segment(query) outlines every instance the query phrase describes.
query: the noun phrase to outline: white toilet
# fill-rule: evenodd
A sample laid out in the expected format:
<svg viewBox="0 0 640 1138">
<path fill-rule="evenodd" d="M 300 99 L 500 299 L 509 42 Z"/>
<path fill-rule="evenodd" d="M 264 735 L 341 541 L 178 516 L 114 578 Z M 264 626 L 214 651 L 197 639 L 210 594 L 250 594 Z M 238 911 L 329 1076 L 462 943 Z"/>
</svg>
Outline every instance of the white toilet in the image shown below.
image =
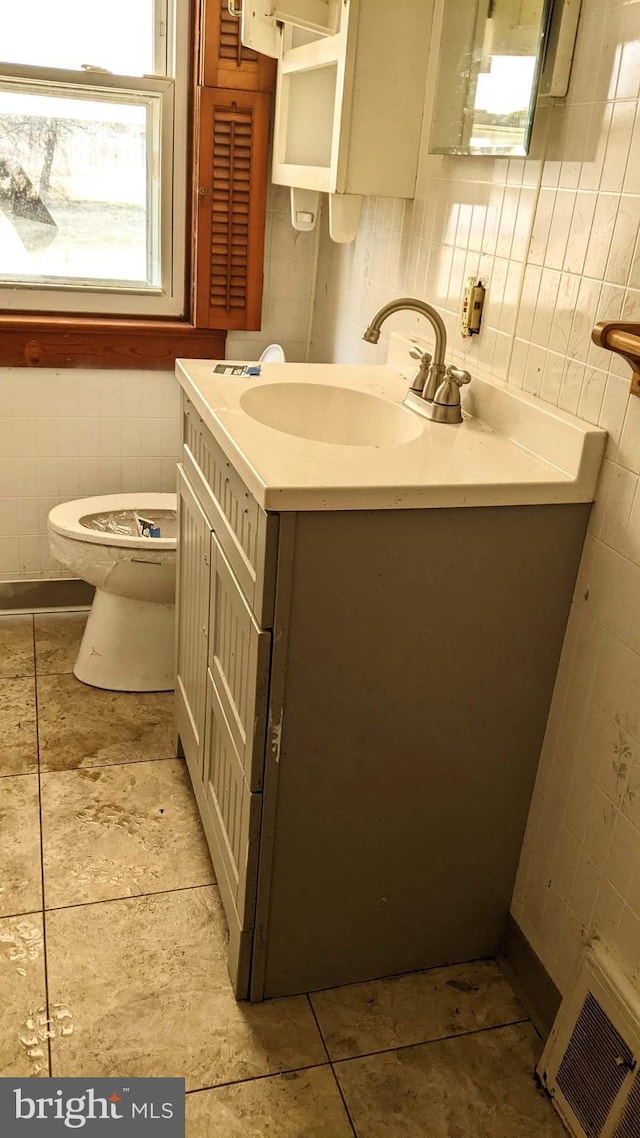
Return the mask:
<svg viewBox="0 0 640 1138">
<path fill-rule="evenodd" d="M 63 503 L 51 510 L 48 520 L 50 548 L 53 556 L 77 576 L 96 586 L 95 596 L 74 670 L 76 677 L 87 684 L 103 689 L 138 692 L 168 690 L 174 688 L 174 612 L 177 532 L 176 530 L 176 494 L 135 493 L 95 497 Z M 142 536 L 140 531 L 139 519 L 153 522 L 161 536 Z"/>
</svg>

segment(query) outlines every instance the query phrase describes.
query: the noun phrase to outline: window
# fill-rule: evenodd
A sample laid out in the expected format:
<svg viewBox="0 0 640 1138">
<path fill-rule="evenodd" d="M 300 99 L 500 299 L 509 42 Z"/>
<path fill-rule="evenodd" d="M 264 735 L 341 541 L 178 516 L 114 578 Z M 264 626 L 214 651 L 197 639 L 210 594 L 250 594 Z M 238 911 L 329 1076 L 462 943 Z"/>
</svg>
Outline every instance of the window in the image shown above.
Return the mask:
<svg viewBox="0 0 640 1138">
<path fill-rule="evenodd" d="M 2 5 L 0 12 L 0 178 L 0 308 L 14 312 L 94 314 L 177 318 L 185 312 L 185 225 L 187 130 L 187 96 L 190 59 L 188 0 L 111 0 L 107 6 L 92 0 L 31 0 L 27 3 Z"/>
<path fill-rule="evenodd" d="M 270 108 L 275 77 L 274 62 L 242 47 L 239 21 L 229 14 L 226 0 L 112 0 L 105 6 L 89 0 L 0 0 L 0 135 L 0 366 L 172 368 L 176 357 L 223 358 L 227 329 L 259 329 L 261 316 Z"/>
</svg>

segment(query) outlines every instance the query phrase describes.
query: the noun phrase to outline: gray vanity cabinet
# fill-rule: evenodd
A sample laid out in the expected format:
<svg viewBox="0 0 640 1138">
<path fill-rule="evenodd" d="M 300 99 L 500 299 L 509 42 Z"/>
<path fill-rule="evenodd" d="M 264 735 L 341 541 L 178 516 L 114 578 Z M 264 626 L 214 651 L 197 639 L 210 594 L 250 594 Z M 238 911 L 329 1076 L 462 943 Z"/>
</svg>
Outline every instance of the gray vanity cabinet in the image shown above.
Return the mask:
<svg viewBox="0 0 640 1138">
<path fill-rule="evenodd" d="M 186 758 L 229 923 L 229 967 L 237 995 L 247 996 L 253 937 L 270 657 L 271 632 L 260 625 L 251 605 L 266 623 L 272 610 L 275 569 L 273 555 L 278 519 L 269 519 L 247 491 L 189 402 L 185 399 L 183 460 L 178 469 L 179 543 L 178 547 L 177 612 L 176 724 L 179 743 Z"/>
<path fill-rule="evenodd" d="M 185 395 L 183 460 L 179 476 L 180 547 L 178 551 L 177 736 L 189 767 L 229 925 L 229 968 L 237 996 L 257 1000 L 491 955 L 497 950 L 511 896 L 527 812 L 590 506 L 586 504 L 435 509 L 265 512 L 254 499 Z"/>
</svg>

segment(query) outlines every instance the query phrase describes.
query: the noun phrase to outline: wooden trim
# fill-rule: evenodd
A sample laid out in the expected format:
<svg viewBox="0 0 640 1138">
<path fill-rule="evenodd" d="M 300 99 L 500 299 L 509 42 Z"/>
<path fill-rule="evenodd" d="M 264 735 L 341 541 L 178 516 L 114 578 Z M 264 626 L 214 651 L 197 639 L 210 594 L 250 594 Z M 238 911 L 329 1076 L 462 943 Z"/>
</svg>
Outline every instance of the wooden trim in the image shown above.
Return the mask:
<svg viewBox="0 0 640 1138">
<path fill-rule="evenodd" d="M 187 322 L 115 320 L 88 318 L 43 318 L 38 316 L 0 317 L 0 362 L 1 366 L 131 368 L 162 370 L 173 370 L 176 357 L 224 359 L 226 335 L 222 330 L 200 329 Z"/>
<path fill-rule="evenodd" d="M 546 1040 L 550 1032 L 561 1002 L 562 995 L 548 973 L 511 913 L 508 913 L 506 921 L 502 944 L 498 957 L 498 961 L 514 991 L 542 1038 Z"/>
</svg>

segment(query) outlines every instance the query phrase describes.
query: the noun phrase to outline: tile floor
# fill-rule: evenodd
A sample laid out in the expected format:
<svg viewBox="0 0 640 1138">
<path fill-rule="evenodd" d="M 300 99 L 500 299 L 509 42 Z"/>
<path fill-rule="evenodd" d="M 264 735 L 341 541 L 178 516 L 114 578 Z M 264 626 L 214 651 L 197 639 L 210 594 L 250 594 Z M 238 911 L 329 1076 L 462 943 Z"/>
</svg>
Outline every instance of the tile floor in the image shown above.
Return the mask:
<svg viewBox="0 0 640 1138">
<path fill-rule="evenodd" d="M 0 616 L 0 1075 L 185 1076 L 188 1138 L 539 1138 L 559 1138 L 565 1131 L 531 1077 L 542 1044 L 494 962 L 484 961 L 253 1005 L 238 1004 L 232 996 L 225 965 L 225 922 L 184 765 L 171 754 L 171 694 L 137 695 L 101 692 L 81 685 L 71 673 L 85 613 Z"/>
</svg>

